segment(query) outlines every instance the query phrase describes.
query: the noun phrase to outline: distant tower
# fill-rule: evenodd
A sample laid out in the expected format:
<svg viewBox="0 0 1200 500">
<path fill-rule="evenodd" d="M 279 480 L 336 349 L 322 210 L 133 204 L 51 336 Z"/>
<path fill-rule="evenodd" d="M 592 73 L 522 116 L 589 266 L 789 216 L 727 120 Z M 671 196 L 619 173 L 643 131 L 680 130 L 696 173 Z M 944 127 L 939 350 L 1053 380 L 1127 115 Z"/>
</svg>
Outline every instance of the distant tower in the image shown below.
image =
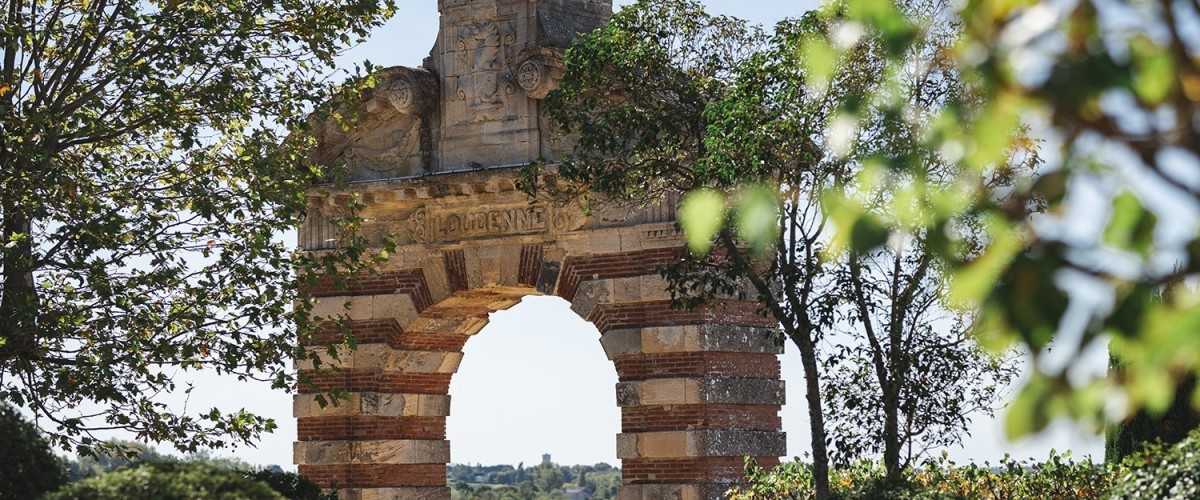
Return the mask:
<svg viewBox="0 0 1200 500">
<path fill-rule="evenodd" d="M 548 454 L 543 454 L 542 459 L 542 463 L 545 464 L 551 463 L 551 455 L 547 453 Z"/>
</svg>

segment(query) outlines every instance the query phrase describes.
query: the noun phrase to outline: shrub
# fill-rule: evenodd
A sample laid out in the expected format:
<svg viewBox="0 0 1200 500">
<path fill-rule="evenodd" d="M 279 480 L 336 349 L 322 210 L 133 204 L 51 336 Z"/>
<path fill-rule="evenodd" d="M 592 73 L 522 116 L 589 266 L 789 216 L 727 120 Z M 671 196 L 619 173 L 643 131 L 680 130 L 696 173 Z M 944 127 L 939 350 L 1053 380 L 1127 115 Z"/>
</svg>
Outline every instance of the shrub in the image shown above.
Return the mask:
<svg viewBox="0 0 1200 500">
<path fill-rule="evenodd" d="M 1113 498 L 1146 499 L 1191 499 L 1200 498 L 1200 429 L 1195 429 L 1189 433 L 1185 439 L 1174 445 L 1166 446 L 1159 444 L 1146 446 L 1141 452 L 1127 457 L 1123 463 L 1123 469 L 1113 490 Z"/>
<path fill-rule="evenodd" d="M 284 500 L 283 496 L 271 489 L 267 484 L 244 477 L 238 471 L 200 463 L 159 462 L 142 464 L 98 475 L 73 484 L 43 497 L 44 500 L 63 500 L 84 498 L 92 500 L 116 500 L 139 499 L 172 500 L 244 499 L 249 500 Z"/>
<path fill-rule="evenodd" d="M 338 496 L 336 492 L 324 493 L 318 485 L 295 473 L 263 469 L 255 471 L 242 471 L 243 476 L 249 479 L 262 482 L 284 497 L 290 500 L 337 500 Z"/>
<path fill-rule="evenodd" d="M 23 500 L 37 497 L 46 492 L 55 490 L 66 483 L 66 473 L 64 464 L 52 453 L 48 444 L 39 433 L 36 427 L 25 419 L 14 407 L 0 402 L 0 486 L 0 500 Z"/>
<path fill-rule="evenodd" d="M 886 482 L 882 463 L 870 461 L 861 461 L 831 471 L 831 487 L 836 497 L 844 499 L 917 500 L 994 499 L 1000 500 L 1040 498 L 1047 499 L 1095 499 L 1106 498 L 1117 472 L 1113 467 L 1069 460 L 1069 455 L 1051 454 L 1048 459 L 1039 463 L 1023 462 L 1006 458 L 998 467 L 972 465 L 958 466 L 944 456 L 927 462 L 919 468 L 905 470 L 901 482 Z M 814 499 L 810 466 L 797 460 L 768 471 L 747 462 L 747 482 L 730 490 L 731 500 Z"/>
</svg>

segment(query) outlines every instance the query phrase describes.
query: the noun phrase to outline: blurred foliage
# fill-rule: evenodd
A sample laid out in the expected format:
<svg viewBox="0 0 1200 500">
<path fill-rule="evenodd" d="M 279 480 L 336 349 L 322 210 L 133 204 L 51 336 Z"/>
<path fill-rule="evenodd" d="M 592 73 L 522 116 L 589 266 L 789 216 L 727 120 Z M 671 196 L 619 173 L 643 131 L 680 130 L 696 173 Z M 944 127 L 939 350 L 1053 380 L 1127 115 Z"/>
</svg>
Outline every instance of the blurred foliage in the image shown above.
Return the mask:
<svg viewBox="0 0 1200 500">
<path fill-rule="evenodd" d="M 973 413 L 990 414 L 1013 371 L 1008 358 L 983 351 L 968 334 L 975 314 L 947 300 L 946 278 L 952 270 L 935 256 L 943 247 L 974 254 L 988 242 L 984 219 L 967 213 L 941 220 L 935 231 L 925 227 L 928 193 L 958 193 L 959 166 L 924 148 L 919 137 L 942 108 L 979 110 L 981 104 L 970 87 L 961 82 L 947 54 L 960 27 L 941 1 L 923 0 L 905 3 L 906 13 L 929 24 L 903 53 L 914 65 L 899 76 L 889 74 L 887 38 L 873 30 L 842 30 L 837 18 L 818 12 L 780 22 L 769 35 L 737 19 L 707 14 L 697 2 L 683 0 L 640 1 L 617 12 L 607 27 L 581 38 L 567 50 L 567 69 L 560 87 L 548 97 L 546 111 L 557 126 L 577 141 L 574 151 L 557 166 L 558 183 L 530 186 L 589 203 L 658 203 L 686 190 L 679 207 L 679 220 L 693 253 L 662 269 L 676 307 L 708 307 L 728 298 L 758 300 L 799 352 L 804 369 L 816 487 L 824 491 L 831 444 L 842 462 L 881 452 L 893 476 L 928 449 L 958 442 Z M 985 185 L 998 200 L 1027 180 L 1041 159 L 1028 147 L 1014 150 L 1012 160 L 991 171 Z M 912 104 L 917 111 L 901 116 L 875 98 L 884 94 Z M 837 40 L 839 52 L 808 53 L 814 40 Z M 817 56 L 833 58 L 818 72 L 810 67 Z M 856 109 L 864 118 L 861 123 L 846 120 L 846 109 Z M 909 229 L 890 239 L 887 228 Z M 831 229 L 852 226 L 849 236 Z M 1032 203 L 1020 207 L 1025 213 L 1039 207 Z"/>
<path fill-rule="evenodd" d="M 1200 498 L 1200 428 L 1189 433 L 1185 439 L 1174 445 L 1153 444 L 1129 456 L 1122 464 L 1122 469 L 1113 492 L 1113 498 L 1148 499 L 1175 499 Z"/>
<path fill-rule="evenodd" d="M 338 251 L 305 255 L 279 237 L 300 225 L 308 206 L 306 194 L 314 183 L 333 180 L 309 161 L 312 123 L 335 117 L 338 99 L 351 99 L 373 79 L 355 77 L 343 88 L 332 85 L 329 74 L 336 57 L 393 13 L 391 0 L 225 1 L 35 0 L 11 3 L 0 18 L 0 399 L 31 410 L 53 444 L 87 454 L 101 444 L 92 431 L 125 430 L 141 441 L 168 442 L 182 452 L 249 442 L 277 427 L 273 420 L 233 407 L 182 411 L 163 402 L 162 394 L 191 392 L 187 372 L 207 369 L 233 378 L 263 380 L 282 390 L 297 386 L 293 362 L 321 354 L 296 345 L 311 340 L 315 325 L 302 290 L 320 275 L 356 271 L 377 257 L 355 233 L 357 204 L 350 199 L 333 222 L 341 228 Z"/>
<path fill-rule="evenodd" d="M 1171 405 L 1179 382 L 1200 372 L 1200 295 L 1193 284 L 1200 273 L 1200 241 L 1196 231 L 1200 192 L 1200 7 L 1196 0 L 1166 0 L 1158 2 L 966 0 L 955 4 L 963 34 L 944 51 L 980 106 L 954 104 L 935 111 L 912 138 L 916 147 L 959 167 L 953 178 L 932 182 L 921 176 L 919 164 L 891 157 L 884 151 L 860 161 L 903 195 L 879 203 L 849 196 L 840 185 L 825 189 L 824 204 L 835 214 L 836 247 L 869 250 L 897 235 L 923 230 L 953 279 L 951 293 L 961 308 L 978 311 L 977 335 L 996 350 L 1018 345 L 1032 353 L 1035 369 L 1008 412 L 1006 427 L 1010 437 L 1041 430 L 1057 417 L 1069 417 L 1096 428 L 1142 409 L 1159 415 Z M 826 3 L 817 14 L 836 36 L 805 38 L 800 69 L 817 91 L 839 92 L 842 84 L 831 77 L 855 48 L 844 35 L 867 32 L 880 34 L 879 55 L 885 59 L 875 91 L 863 101 L 843 102 L 824 134 L 833 152 L 849 156 L 851 149 L 836 147 L 849 131 L 866 129 L 877 112 L 900 120 L 927 112 L 926 106 L 897 91 L 909 83 L 907 71 L 923 63 L 908 57 L 928 26 L 891 0 L 845 0 Z M 1000 197 L 988 184 L 996 175 L 1005 175 L 1017 154 L 1037 150 L 1046 161 L 1035 178 L 1015 181 Z M 1092 379 L 1069 362 L 1106 345 L 1125 367 L 1118 376 Z M 979 251 L 970 251 L 950 221 L 965 216 L 978 220 L 985 233 Z M 879 219 L 875 213 L 897 214 L 895 220 Z M 1044 210 L 1030 217 L 1031 205 Z"/>
<path fill-rule="evenodd" d="M 285 498 L 265 484 L 245 477 L 237 471 L 203 463 L 153 462 L 125 468 L 88 478 L 65 487 L 41 498 L 49 500 L 85 498 L 99 500 L 149 499 L 170 500 L 235 499 L 272 500 Z"/>
<path fill-rule="evenodd" d="M 1196 384 L 1195 377 L 1185 377 L 1176 388 L 1174 400 L 1169 408 L 1161 414 L 1140 410 L 1120 421 L 1109 425 L 1106 430 L 1105 451 L 1105 461 L 1112 463 L 1118 462 L 1140 450 L 1144 445 L 1152 443 L 1174 444 L 1180 442 L 1188 436 L 1190 431 L 1200 427 L 1200 412 L 1192 405 Z M 1123 369 L 1114 358 L 1110 360 L 1110 370 L 1118 371 Z"/>
<path fill-rule="evenodd" d="M 67 482 L 66 470 L 62 461 L 52 453 L 49 443 L 41 436 L 37 428 L 16 409 L 6 403 L 0 402 L 0 486 L 0 500 L 25 500 L 38 497 L 43 493 L 55 490 Z"/>
</svg>

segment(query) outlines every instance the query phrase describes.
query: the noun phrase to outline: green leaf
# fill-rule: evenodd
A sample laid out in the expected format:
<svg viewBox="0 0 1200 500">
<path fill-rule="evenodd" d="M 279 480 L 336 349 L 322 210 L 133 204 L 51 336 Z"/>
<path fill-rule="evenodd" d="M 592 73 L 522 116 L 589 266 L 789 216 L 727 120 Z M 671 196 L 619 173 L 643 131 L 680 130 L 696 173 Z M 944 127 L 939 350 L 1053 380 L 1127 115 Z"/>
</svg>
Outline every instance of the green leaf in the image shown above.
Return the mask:
<svg viewBox="0 0 1200 500">
<path fill-rule="evenodd" d="M 1178 77 L 1173 59 L 1168 48 L 1157 45 L 1147 36 L 1134 37 L 1130 42 L 1130 50 L 1133 67 L 1133 89 L 1138 98 L 1147 104 L 1154 105 L 1160 104 L 1166 101 L 1173 91 Z"/>
<path fill-rule="evenodd" d="M 704 255 L 710 251 L 713 239 L 723 226 L 726 212 L 726 204 L 725 197 L 719 192 L 709 189 L 697 189 L 684 196 L 678 211 L 678 217 L 690 249 L 697 254 Z"/>
<path fill-rule="evenodd" d="M 1105 243 L 1119 249 L 1127 249 L 1144 256 L 1148 255 L 1152 249 L 1154 231 L 1157 224 L 1157 216 L 1145 209 L 1138 197 L 1131 192 L 1125 191 L 1114 199 L 1110 211 L 1109 222 L 1105 230 L 1103 239 Z"/>
<path fill-rule="evenodd" d="M 777 191 L 765 186 L 757 186 L 742 190 L 740 204 L 737 209 L 737 231 L 740 238 L 749 245 L 756 253 L 763 254 L 774 246 L 779 234 L 779 202 L 776 195 Z"/>
</svg>

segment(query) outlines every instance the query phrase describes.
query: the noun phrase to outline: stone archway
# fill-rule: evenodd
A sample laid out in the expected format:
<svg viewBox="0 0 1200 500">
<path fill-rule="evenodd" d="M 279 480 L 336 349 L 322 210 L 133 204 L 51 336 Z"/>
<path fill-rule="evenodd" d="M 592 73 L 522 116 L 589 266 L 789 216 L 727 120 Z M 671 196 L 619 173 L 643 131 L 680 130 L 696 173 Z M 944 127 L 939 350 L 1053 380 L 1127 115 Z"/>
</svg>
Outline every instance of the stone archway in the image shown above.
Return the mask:
<svg viewBox="0 0 1200 500">
<path fill-rule="evenodd" d="M 623 476 L 621 499 L 718 498 L 728 484 L 741 480 L 745 454 L 770 464 L 785 452 L 779 412 L 784 401 L 774 324 L 758 315 L 756 303 L 728 300 L 709 310 L 674 311 L 656 267 L 678 256 L 683 244 L 674 224 L 675 198 L 647 207 L 604 206 L 588 211 L 546 203 L 534 205 L 516 187 L 517 172 L 507 166 L 560 157 L 569 145 L 552 134 L 540 114 L 538 101 L 553 84 L 561 68 L 561 51 L 576 33 L 599 26 L 611 11 L 609 0 L 441 0 L 441 33 L 426 67 L 384 69 L 379 86 L 360 105 L 366 116 L 349 132 L 326 126 L 317 159 L 331 166 L 345 165 L 364 208 L 363 236 L 377 241 L 389 233 L 400 245 L 380 273 L 354 282 L 348 288 L 316 287 L 316 316 L 348 315 L 359 348 L 340 356 L 338 373 L 313 376 L 317 390 L 342 389 L 352 394 L 349 403 L 321 408 L 309 393 L 296 395 L 294 410 L 299 425 L 294 457 L 301 473 L 351 499 L 445 499 L 450 446 L 445 435 L 450 380 L 462 360 L 462 346 L 485 325 L 489 314 L 515 305 L 526 294 L 555 294 L 601 331 L 600 345 L 617 370 L 616 398 L 622 414 L 622 432 L 615 438 Z M 299 238 L 304 249 L 319 252 L 335 242 L 330 220 L 351 193 L 320 185 L 311 190 L 309 213 Z"/>
</svg>

